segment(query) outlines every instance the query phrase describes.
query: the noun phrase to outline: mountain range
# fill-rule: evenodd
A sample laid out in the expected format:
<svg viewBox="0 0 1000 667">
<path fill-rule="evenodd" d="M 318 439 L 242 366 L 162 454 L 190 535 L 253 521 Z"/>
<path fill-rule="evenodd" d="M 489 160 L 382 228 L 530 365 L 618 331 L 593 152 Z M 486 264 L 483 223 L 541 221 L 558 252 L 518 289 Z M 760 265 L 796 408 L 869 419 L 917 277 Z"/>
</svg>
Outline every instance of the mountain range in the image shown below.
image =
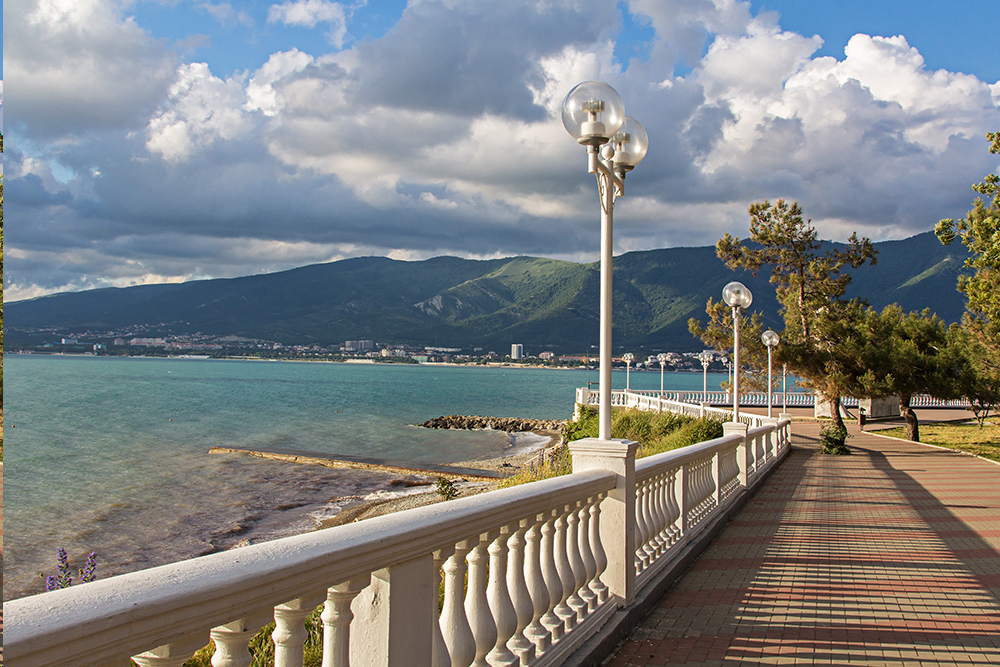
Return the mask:
<svg viewBox="0 0 1000 667">
<path fill-rule="evenodd" d="M 141 329 L 144 336 L 193 333 L 269 340 L 289 344 L 332 344 L 355 339 L 369 339 L 384 343 L 506 350 L 511 343 L 522 343 L 529 355 L 545 350 L 584 353 L 598 344 L 599 263 L 577 263 L 531 256 L 478 261 L 443 256 L 422 261 L 400 261 L 378 257 L 362 257 L 245 277 L 62 293 L 6 304 L 6 338 L 13 347 L 43 329 L 52 334 Z M 710 246 L 630 252 L 614 258 L 614 349 L 690 351 L 703 345 L 689 334 L 686 323 L 691 316 L 704 320 L 706 299 L 719 300 L 723 286 L 734 279 L 745 283 L 755 296 L 751 310 L 760 311 L 767 326 L 782 330 L 778 304 L 766 273 L 756 276 L 726 268 Z M 864 297 L 876 309 L 895 302 L 907 310 L 930 309 L 949 322 L 959 320 L 964 310 L 964 299 L 955 289 L 965 256 L 963 246 L 943 247 L 929 231 L 904 240 L 877 242 L 878 263 L 856 270 L 847 295 Z"/>
</svg>

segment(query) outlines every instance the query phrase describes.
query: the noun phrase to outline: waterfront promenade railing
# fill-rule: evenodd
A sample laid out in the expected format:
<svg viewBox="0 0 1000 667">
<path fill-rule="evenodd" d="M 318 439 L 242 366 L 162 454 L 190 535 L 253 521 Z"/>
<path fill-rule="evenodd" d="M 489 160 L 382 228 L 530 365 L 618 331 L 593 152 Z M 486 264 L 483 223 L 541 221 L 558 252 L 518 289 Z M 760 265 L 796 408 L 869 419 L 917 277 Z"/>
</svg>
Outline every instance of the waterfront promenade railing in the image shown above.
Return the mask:
<svg viewBox="0 0 1000 667">
<path fill-rule="evenodd" d="M 716 525 L 789 449 L 790 421 L 785 419 L 747 431 L 734 423 L 725 437 L 635 461 L 636 442 L 588 439 L 572 442 L 573 474 L 246 547 L 11 601 L 5 605 L 5 652 L 9 667 L 129 665 L 179 667 L 200 647 L 215 641 L 214 667 L 245 667 L 251 663 L 247 645 L 254 634 L 272 620 L 275 667 L 302 667 L 307 617 L 321 604 L 323 667 L 422 665 L 465 667 L 469 665 L 558 665 L 615 618 L 663 570 L 678 562 L 684 546 Z"/>
<path fill-rule="evenodd" d="M 723 391 L 659 390 L 629 390 L 612 390 L 612 405 L 658 411 L 669 411 L 700 416 L 699 406 L 705 402 L 707 414 L 731 418 L 732 411 L 716 408 L 710 410 L 708 406 L 732 405 L 732 394 Z M 810 392 L 772 392 L 772 406 L 815 407 L 815 395 Z M 921 408 L 968 407 L 967 399 L 941 399 L 928 395 L 913 395 L 910 401 L 911 408 Z M 767 405 L 767 392 L 750 392 L 740 395 L 740 405 L 747 407 L 761 407 Z M 585 405 L 598 405 L 599 391 L 580 387 L 577 391 L 577 403 Z M 856 408 L 861 403 L 857 397 L 841 397 L 841 404 L 847 408 Z"/>
</svg>

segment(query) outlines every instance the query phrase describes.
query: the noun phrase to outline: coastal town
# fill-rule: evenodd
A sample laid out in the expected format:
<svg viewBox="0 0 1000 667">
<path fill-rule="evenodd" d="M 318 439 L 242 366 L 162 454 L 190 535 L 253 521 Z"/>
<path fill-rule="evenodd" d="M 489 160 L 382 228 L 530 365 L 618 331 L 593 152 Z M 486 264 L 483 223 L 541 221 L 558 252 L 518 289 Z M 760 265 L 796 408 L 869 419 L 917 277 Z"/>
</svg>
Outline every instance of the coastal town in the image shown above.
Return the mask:
<svg viewBox="0 0 1000 667">
<path fill-rule="evenodd" d="M 57 331 L 36 331 L 25 337 L 33 340 L 7 350 L 7 354 L 168 357 L 313 361 L 337 361 L 351 363 L 433 363 L 575 368 L 597 367 L 597 353 L 560 354 L 540 347 L 536 350 L 521 343 L 512 343 L 510 350 L 488 350 L 482 347 L 462 348 L 385 343 L 371 340 L 346 340 L 338 345 L 288 344 L 233 335 L 215 336 L 198 333 L 169 336 L 155 336 L 134 328 L 122 330 L 77 332 L 64 334 Z M 614 358 L 614 363 L 623 366 L 630 363 L 633 370 L 703 371 L 699 356 L 707 352 L 712 355 L 709 370 L 726 371 L 728 359 L 711 351 L 698 352 L 666 352 L 656 349 L 643 360 L 638 354 L 634 363 L 626 362 L 624 355 Z"/>
</svg>

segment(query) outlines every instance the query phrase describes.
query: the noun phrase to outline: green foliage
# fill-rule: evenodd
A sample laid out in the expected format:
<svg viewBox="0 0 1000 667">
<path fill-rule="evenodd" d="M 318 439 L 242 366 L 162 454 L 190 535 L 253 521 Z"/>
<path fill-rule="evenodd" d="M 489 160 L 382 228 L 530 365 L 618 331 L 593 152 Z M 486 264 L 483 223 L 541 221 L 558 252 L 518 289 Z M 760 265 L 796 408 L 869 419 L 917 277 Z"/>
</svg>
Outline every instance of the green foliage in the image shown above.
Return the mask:
<svg viewBox="0 0 1000 667">
<path fill-rule="evenodd" d="M 703 418 L 705 419 L 693 419 L 684 423 L 674 431 L 654 440 L 647 446 L 643 446 L 640 457 L 649 456 L 718 438 L 724 436 L 722 419 Z"/>
<path fill-rule="evenodd" d="M 436 492 L 446 501 L 453 500 L 459 496 L 459 491 L 454 480 L 452 480 L 442 477 L 438 477 L 436 481 Z"/>
<path fill-rule="evenodd" d="M 929 394 L 938 398 L 948 399 L 963 396 L 959 382 L 967 368 L 966 360 L 956 346 L 950 343 L 949 329 L 945 322 L 929 311 L 905 313 L 897 305 L 889 305 L 878 314 L 870 309 L 860 315 L 861 322 L 858 328 L 864 330 L 867 340 L 864 348 L 860 351 L 862 367 L 866 369 L 859 379 L 861 387 L 855 394 L 873 397 L 898 396 L 901 415 L 906 419 L 908 439 L 919 442 L 919 422 L 916 414 L 909 405 L 913 394 Z"/>
<path fill-rule="evenodd" d="M 950 219 L 941 220 L 935 228 L 935 233 L 943 244 L 950 245 L 957 237 L 971 251 L 965 265 L 974 273 L 960 276 L 958 287 L 967 297 L 967 313 L 963 323 L 970 336 L 985 353 L 978 362 L 979 368 L 995 377 L 1000 377 L 1000 175 L 988 174 L 981 183 L 973 185 L 973 190 L 979 194 L 966 217 L 957 221 Z M 986 134 L 991 154 L 1000 154 L 1000 131 Z"/>
<path fill-rule="evenodd" d="M 822 428 L 820 434 L 820 447 L 819 452 L 823 454 L 836 455 L 848 455 L 852 453 L 850 449 L 845 444 L 848 437 L 848 432 L 846 428 L 833 423 L 829 423 Z"/>
<path fill-rule="evenodd" d="M 670 413 L 657 413 L 628 409 L 612 409 L 612 437 L 640 442 L 640 447 L 637 456 L 641 458 L 723 436 L 722 422 L 714 419 L 702 419 Z M 543 463 L 535 464 L 502 481 L 499 487 L 504 488 L 537 480 L 572 473 L 572 461 L 568 447 L 561 447 Z M 587 406 L 581 406 L 578 420 L 567 425 L 566 441 L 571 442 L 579 439 L 598 436 L 599 422 L 598 409 Z"/>
<path fill-rule="evenodd" d="M 864 333 L 844 326 L 857 323 L 857 319 L 843 320 L 844 315 L 856 315 L 864 306 L 863 302 L 843 298 L 851 278 L 846 270 L 876 263 L 876 251 L 869 239 L 852 234 L 843 250 L 833 247 L 820 254 L 821 245 L 811 221 L 803 219 L 802 209 L 797 202 L 790 204 L 780 198 L 774 205 L 767 201 L 754 203 L 750 208 L 750 245 L 727 233 L 716 245 L 717 254 L 731 270 L 745 269 L 756 275 L 763 267 L 770 267 L 770 283 L 775 285 L 785 326 L 781 334 L 782 344 L 776 350 L 778 362 L 788 363 L 789 370 L 805 380 L 803 384 L 824 396 L 831 404 L 835 422 L 843 427 L 839 408 L 840 398 L 857 379 L 857 346 L 844 346 L 843 341 L 845 335 L 855 343 L 863 343 Z"/>
<path fill-rule="evenodd" d="M 740 310 L 740 339 L 741 391 L 766 391 L 767 381 L 767 349 L 760 339 L 765 329 L 760 312 L 754 312 L 749 317 L 745 311 Z M 716 302 L 710 296 L 704 309 L 710 318 L 704 328 L 697 319 L 691 318 L 688 322 L 688 329 L 692 335 L 701 339 L 705 344 L 723 355 L 731 355 L 733 350 L 734 336 L 732 309 L 722 301 Z M 725 389 L 730 389 L 730 383 L 726 380 L 721 384 Z"/>
</svg>

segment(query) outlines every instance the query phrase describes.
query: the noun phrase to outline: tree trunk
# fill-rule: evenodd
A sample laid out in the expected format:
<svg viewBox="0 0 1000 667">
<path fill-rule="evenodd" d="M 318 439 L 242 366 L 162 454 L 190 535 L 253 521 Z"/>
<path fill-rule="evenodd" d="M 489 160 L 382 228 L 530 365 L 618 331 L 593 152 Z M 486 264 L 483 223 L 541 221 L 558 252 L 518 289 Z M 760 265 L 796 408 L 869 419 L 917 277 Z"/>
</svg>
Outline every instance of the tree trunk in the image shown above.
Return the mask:
<svg viewBox="0 0 1000 667">
<path fill-rule="evenodd" d="M 912 441 L 916 442 L 920 442 L 919 437 L 919 422 L 916 414 L 910 406 L 911 395 L 907 394 L 901 394 L 899 398 L 899 407 L 901 416 L 905 418 L 906 424 L 907 438 Z"/>
<path fill-rule="evenodd" d="M 841 412 L 841 397 L 838 395 L 827 397 L 831 408 L 831 415 L 834 423 L 837 427 L 846 431 L 846 427 Z"/>
</svg>

